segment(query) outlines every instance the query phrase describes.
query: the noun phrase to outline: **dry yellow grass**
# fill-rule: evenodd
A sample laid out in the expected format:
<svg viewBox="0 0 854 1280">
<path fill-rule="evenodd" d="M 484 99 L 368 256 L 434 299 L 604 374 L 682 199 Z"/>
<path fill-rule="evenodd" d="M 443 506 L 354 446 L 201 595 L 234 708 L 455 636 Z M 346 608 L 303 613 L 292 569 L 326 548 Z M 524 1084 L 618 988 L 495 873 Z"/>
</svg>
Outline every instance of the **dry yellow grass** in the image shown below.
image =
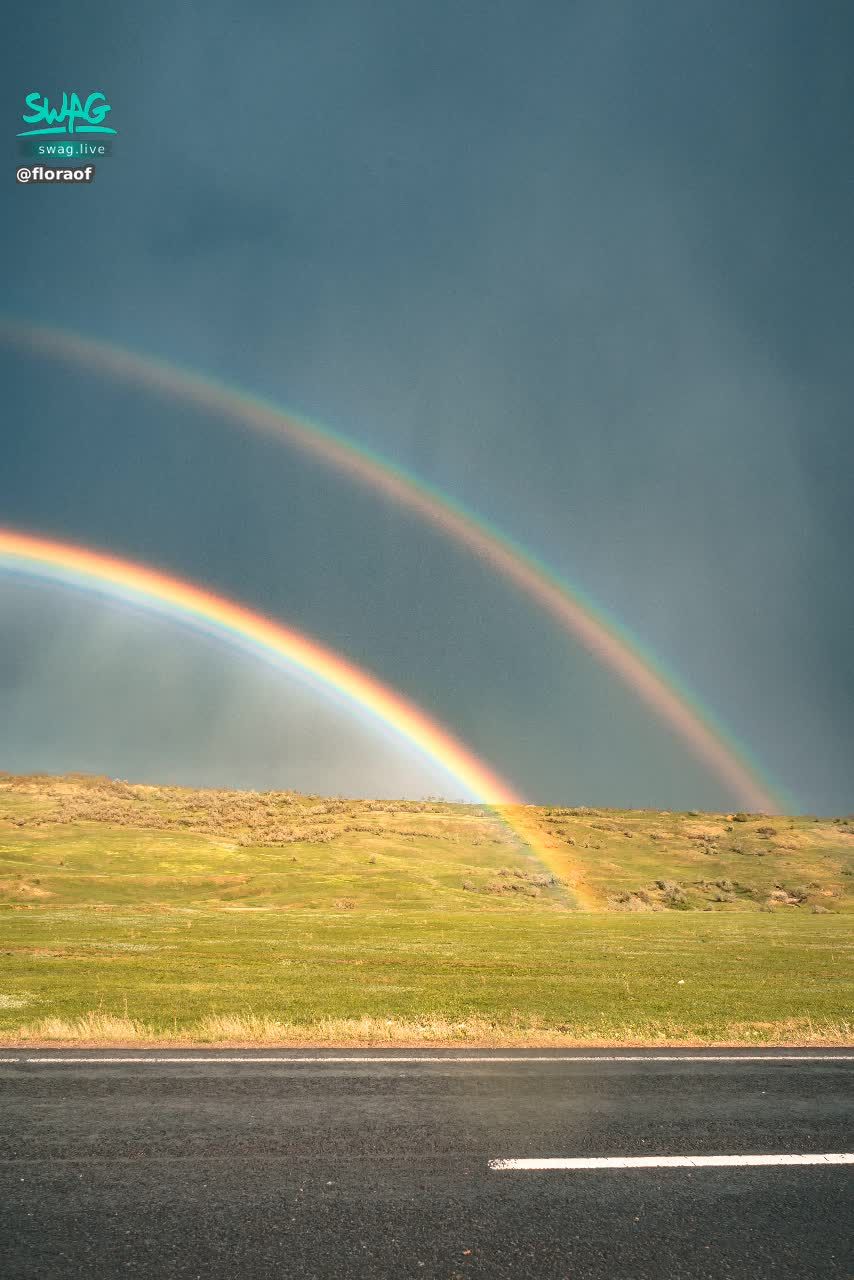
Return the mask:
<svg viewBox="0 0 854 1280">
<path fill-rule="evenodd" d="M 809 1019 L 792 1019 L 782 1022 L 734 1022 L 727 1025 L 722 1036 L 713 1040 L 695 1038 L 676 1022 L 656 1020 L 618 1026 L 606 1037 L 592 1027 L 589 1034 L 567 1033 L 533 1019 L 517 1019 L 497 1025 L 488 1019 L 472 1017 L 457 1022 L 438 1016 L 417 1019 L 364 1017 L 320 1020 L 311 1024 L 291 1024 L 272 1018 L 250 1014 L 206 1017 L 175 1034 L 158 1030 L 135 1018 L 90 1011 L 75 1019 L 45 1018 L 3 1038 L 6 1047 L 145 1048 L 227 1047 L 240 1048 L 446 1047 L 505 1048 L 706 1047 L 743 1047 L 758 1046 L 825 1047 L 854 1046 L 854 1021 L 814 1022 Z"/>
</svg>

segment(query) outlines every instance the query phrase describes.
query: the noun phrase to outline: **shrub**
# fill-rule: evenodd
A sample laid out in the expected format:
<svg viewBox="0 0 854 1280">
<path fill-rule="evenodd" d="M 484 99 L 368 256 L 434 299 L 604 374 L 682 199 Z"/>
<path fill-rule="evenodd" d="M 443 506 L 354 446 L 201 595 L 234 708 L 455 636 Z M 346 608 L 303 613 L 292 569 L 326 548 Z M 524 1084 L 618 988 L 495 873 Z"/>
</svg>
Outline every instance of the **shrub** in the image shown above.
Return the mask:
<svg viewBox="0 0 854 1280">
<path fill-rule="evenodd" d="M 757 834 L 764 837 L 772 837 L 777 835 L 777 830 L 770 826 L 762 826 L 757 828 Z"/>
<path fill-rule="evenodd" d="M 464 879 L 462 883 L 463 890 L 468 891 L 475 891 L 476 889 L 475 883 L 468 879 Z"/>
<path fill-rule="evenodd" d="M 656 887 L 662 891 L 663 902 L 669 907 L 676 909 L 685 909 L 689 906 L 687 897 L 682 887 L 677 883 L 665 880 L 656 880 Z"/>
<path fill-rule="evenodd" d="M 662 910 L 662 904 L 655 899 L 650 893 L 642 889 L 634 892 L 622 890 L 613 895 L 609 900 L 610 904 L 622 909 L 634 912 L 658 911 Z"/>
</svg>

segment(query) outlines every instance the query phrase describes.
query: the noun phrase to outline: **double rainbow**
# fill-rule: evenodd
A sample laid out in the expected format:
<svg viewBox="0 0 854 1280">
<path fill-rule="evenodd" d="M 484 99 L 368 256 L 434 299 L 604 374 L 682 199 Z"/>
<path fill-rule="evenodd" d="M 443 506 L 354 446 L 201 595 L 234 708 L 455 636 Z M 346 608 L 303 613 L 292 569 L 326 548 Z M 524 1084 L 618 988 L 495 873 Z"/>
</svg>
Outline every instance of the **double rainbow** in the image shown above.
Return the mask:
<svg viewBox="0 0 854 1280">
<path fill-rule="evenodd" d="M 331 430 L 301 419 L 254 395 L 146 355 L 140 355 L 111 344 L 60 330 L 0 321 L 0 340 L 89 368 L 229 417 L 255 430 L 297 446 L 424 519 L 496 571 L 552 616 L 566 633 L 617 675 L 689 748 L 747 810 L 774 811 L 784 807 L 744 746 L 736 742 L 707 708 L 652 656 L 627 629 L 611 618 L 577 587 L 570 584 L 492 525 L 473 514 L 445 494 Z"/>
</svg>

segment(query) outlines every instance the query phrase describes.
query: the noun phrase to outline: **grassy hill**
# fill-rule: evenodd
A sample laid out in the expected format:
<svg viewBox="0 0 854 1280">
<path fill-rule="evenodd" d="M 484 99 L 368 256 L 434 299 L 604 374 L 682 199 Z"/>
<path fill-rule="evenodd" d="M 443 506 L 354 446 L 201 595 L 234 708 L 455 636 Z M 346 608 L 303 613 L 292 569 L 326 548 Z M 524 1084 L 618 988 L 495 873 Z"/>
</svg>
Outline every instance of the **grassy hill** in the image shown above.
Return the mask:
<svg viewBox="0 0 854 1280">
<path fill-rule="evenodd" d="M 829 818 L 529 808 L 519 812 L 531 846 L 489 809 L 441 802 L 385 802 L 143 786 L 84 776 L 18 778 L 0 774 L 0 1034 L 6 1042 L 400 1042 L 421 1043 L 842 1042 L 852 1037 L 851 912 L 854 908 L 854 816 Z"/>
</svg>

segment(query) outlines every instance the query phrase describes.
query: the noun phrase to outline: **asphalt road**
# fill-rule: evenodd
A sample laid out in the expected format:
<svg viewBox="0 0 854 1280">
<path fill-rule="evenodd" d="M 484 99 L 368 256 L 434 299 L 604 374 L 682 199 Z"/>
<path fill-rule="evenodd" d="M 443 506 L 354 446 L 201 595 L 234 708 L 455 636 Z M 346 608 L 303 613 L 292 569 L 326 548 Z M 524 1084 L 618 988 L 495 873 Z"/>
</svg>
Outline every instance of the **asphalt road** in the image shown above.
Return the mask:
<svg viewBox="0 0 854 1280">
<path fill-rule="evenodd" d="M 14 1278 L 146 1276 L 219 1278 L 462 1277 L 564 1278 L 665 1277 L 847 1277 L 853 1277 L 854 1165 L 510 1170 L 489 1167 L 500 1159 L 844 1153 L 854 1150 L 851 1130 L 854 1053 L 738 1054 L 722 1062 L 715 1053 L 615 1053 L 457 1052 L 422 1053 L 370 1051 L 373 1061 L 341 1061 L 359 1051 L 302 1053 L 60 1052 L 37 1055 L 0 1050 L 0 1276 Z"/>
</svg>

